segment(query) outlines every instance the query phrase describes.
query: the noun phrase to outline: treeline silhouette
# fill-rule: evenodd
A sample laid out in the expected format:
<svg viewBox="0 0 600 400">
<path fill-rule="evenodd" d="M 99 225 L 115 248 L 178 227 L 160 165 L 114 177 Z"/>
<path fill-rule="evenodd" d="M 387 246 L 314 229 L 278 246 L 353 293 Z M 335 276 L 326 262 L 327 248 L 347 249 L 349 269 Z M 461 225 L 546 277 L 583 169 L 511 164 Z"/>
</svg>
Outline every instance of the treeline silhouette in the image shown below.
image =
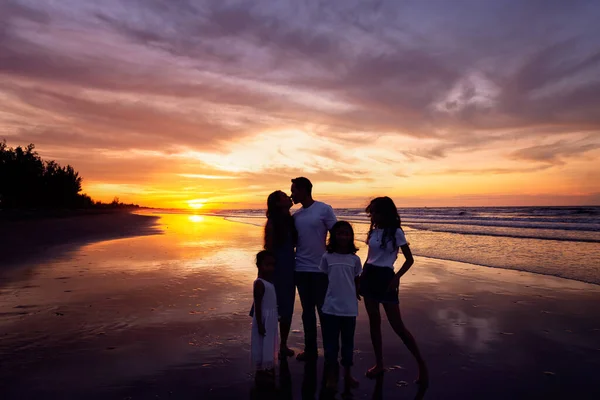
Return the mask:
<svg viewBox="0 0 600 400">
<path fill-rule="evenodd" d="M 110 203 L 95 202 L 87 195 L 82 192 L 82 178 L 76 170 L 70 165 L 62 166 L 54 161 L 43 161 L 35 150 L 34 144 L 30 144 L 24 148 L 20 146 L 15 148 L 8 147 L 4 139 L 0 144 L 0 209 L 6 210 L 31 209 L 102 209 L 140 207 L 137 205 L 120 203 L 117 197 Z"/>
</svg>

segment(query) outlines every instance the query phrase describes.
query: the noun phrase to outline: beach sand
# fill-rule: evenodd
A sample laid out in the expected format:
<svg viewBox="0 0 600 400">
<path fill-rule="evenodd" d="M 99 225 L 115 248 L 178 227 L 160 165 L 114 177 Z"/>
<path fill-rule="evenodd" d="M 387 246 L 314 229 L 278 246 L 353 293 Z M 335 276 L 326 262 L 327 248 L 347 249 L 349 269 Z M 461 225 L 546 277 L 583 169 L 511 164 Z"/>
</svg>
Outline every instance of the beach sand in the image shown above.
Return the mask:
<svg viewBox="0 0 600 400">
<path fill-rule="evenodd" d="M 6 265 L 21 265 L 36 259 L 43 260 L 56 258 L 84 244 L 104 240 L 161 233 L 156 227 L 157 216 L 136 214 L 125 210 L 80 210 L 82 211 L 42 212 L 35 214 L 0 214 L 0 268 Z"/>
<path fill-rule="evenodd" d="M 276 394 L 255 387 L 249 362 L 251 286 L 256 274 L 254 256 L 262 244 L 262 228 L 211 217 L 176 215 L 162 215 L 158 223 L 162 234 L 73 244 L 60 253 L 48 249 L 23 263 L 4 262 L 6 270 L 27 272 L 2 275 L 0 282 L 0 387 L 1 399 L 197 399 L 284 398 L 303 399 L 326 398 L 321 392 L 322 357 L 312 366 L 290 359 Z M 600 286 L 557 278 L 419 257 L 401 284 L 401 309 L 407 326 L 415 336 L 430 367 L 431 383 L 425 399 L 600 399 L 600 387 L 595 378 L 600 365 Z M 384 355 L 390 369 L 378 383 L 364 378 L 363 373 L 373 362 L 367 318 L 361 303 L 356 335 L 355 374 L 361 386 L 351 393 L 355 399 L 414 399 L 417 393 L 415 362 L 384 320 Z M 297 300 L 290 344 L 296 351 L 302 348 L 301 307 Z M 151 226 L 142 225 L 140 234 L 150 233 Z M 358 255 L 364 260 L 366 250 L 363 245 Z"/>
</svg>

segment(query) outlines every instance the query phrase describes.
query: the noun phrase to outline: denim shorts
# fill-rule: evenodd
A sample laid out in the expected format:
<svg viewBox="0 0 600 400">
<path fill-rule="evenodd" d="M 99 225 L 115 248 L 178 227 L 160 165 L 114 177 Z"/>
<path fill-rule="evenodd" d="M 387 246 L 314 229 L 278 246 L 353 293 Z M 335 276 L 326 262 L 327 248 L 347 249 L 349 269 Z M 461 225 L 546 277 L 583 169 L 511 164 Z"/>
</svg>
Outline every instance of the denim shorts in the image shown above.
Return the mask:
<svg viewBox="0 0 600 400">
<path fill-rule="evenodd" d="M 360 284 L 359 293 L 365 298 L 373 300 L 382 303 L 395 304 L 399 304 L 398 286 L 389 291 L 389 285 L 395 275 L 393 268 L 376 266 L 371 264 L 365 264 L 363 271 L 360 277 Z"/>
</svg>

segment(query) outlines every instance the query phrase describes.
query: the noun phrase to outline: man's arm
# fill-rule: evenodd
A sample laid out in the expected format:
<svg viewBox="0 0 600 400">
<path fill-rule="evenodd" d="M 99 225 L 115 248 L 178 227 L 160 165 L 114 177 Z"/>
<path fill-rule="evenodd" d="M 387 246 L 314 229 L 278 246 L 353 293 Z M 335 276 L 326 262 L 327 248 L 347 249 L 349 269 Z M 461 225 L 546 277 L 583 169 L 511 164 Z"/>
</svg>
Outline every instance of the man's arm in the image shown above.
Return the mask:
<svg viewBox="0 0 600 400">
<path fill-rule="evenodd" d="M 321 261 L 319 267 L 319 269 L 323 272 L 327 274 L 328 272 L 328 266 L 327 253 L 326 253 L 322 256 Z"/>
<path fill-rule="evenodd" d="M 333 226 L 337 221 L 337 217 L 336 217 L 332 207 L 328 205 L 327 204 L 326 210 L 323 217 L 323 221 L 329 232 Z"/>
</svg>

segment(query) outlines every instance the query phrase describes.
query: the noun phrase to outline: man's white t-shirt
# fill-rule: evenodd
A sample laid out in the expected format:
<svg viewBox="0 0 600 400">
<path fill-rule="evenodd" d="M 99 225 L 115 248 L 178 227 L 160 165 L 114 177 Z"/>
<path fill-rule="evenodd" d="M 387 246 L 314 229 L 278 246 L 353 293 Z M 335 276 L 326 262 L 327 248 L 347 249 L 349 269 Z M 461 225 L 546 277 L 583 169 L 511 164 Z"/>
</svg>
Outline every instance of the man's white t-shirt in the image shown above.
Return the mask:
<svg viewBox="0 0 600 400">
<path fill-rule="evenodd" d="M 401 229 L 397 229 L 395 233 L 396 244 L 397 248 L 394 249 L 393 242 L 391 237 L 386 237 L 386 246 L 381 249 L 381 243 L 384 230 L 382 229 L 373 229 L 371 236 L 368 242 L 368 254 L 366 263 L 377 266 L 393 268 L 396 260 L 397 260 L 399 247 L 408 244 L 404 233 Z"/>
<path fill-rule="evenodd" d="M 322 257 L 320 265 L 320 270 L 328 274 L 329 279 L 329 283 L 322 311 L 327 314 L 339 316 L 350 316 L 354 317 L 358 315 L 358 303 L 356 293 L 355 278 L 362 273 L 361 259 L 354 254 L 325 253 Z"/>
<path fill-rule="evenodd" d="M 295 224 L 298 234 L 298 240 L 296 248 L 296 261 L 295 270 L 299 272 L 320 272 L 319 267 L 322 257 L 326 249 L 326 241 L 327 233 L 337 221 L 336 217 L 331 206 L 316 200 L 313 204 L 306 208 L 302 207 L 293 214 Z"/>
</svg>

